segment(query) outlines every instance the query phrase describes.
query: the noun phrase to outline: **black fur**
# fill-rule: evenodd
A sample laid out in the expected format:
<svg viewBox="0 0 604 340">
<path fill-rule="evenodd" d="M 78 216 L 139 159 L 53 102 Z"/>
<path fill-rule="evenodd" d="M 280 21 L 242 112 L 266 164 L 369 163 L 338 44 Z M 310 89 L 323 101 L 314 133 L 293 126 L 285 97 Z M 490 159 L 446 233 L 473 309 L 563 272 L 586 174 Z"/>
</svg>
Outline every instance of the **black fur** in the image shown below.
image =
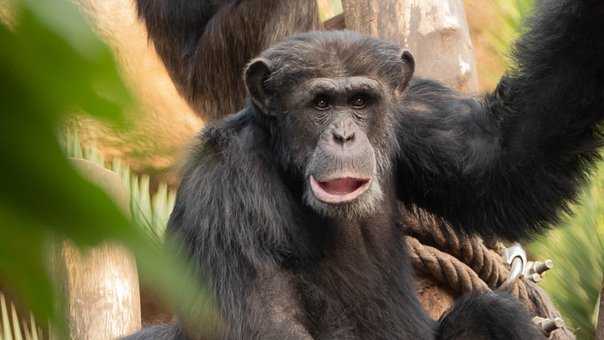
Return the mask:
<svg viewBox="0 0 604 340">
<path fill-rule="evenodd" d="M 178 340 L 183 340 L 188 339 L 184 333 L 179 328 L 172 325 L 159 325 L 155 326 L 148 327 L 137 333 L 122 339 L 125 340 L 130 340 L 145 339 L 149 340 L 153 339 Z"/>
<path fill-rule="evenodd" d="M 246 63 L 265 49 L 295 33 L 320 29 L 316 1 L 304 0 L 136 0 L 139 15 L 144 19 L 149 35 L 166 67 L 180 92 L 196 112 L 206 119 L 217 119 L 242 109 L 245 97 L 245 88 L 241 76 Z"/>
<path fill-rule="evenodd" d="M 451 311 L 442 318 L 439 325 L 437 340 L 469 339 L 474 340 L 498 340 L 521 339 L 538 339 L 544 337 L 532 326 L 530 315 L 516 299 L 507 295 L 497 295 L 493 293 L 488 293 L 478 296 L 469 296 L 459 299 L 455 304 Z"/>
<path fill-rule="evenodd" d="M 557 219 L 560 209 L 567 209 L 584 179 L 590 166 L 598 157 L 597 147 L 603 143 L 597 126 L 604 112 L 604 41 L 598 34 L 604 32 L 603 4 L 596 1 L 550 1 L 543 2 L 536 10 L 536 15 L 529 23 L 529 30 L 517 43 L 514 55 L 517 66 L 500 83 L 496 91 L 479 100 L 464 97 L 442 86 L 429 81 L 417 81 L 410 87 L 407 104 L 403 103 L 400 122 L 401 130 L 399 142 L 402 148 L 399 166 L 401 182 L 399 193 L 404 202 L 415 203 L 445 218 L 457 226 L 472 231 L 515 239 L 545 228 Z"/>
<path fill-rule="evenodd" d="M 462 230 L 515 239 L 543 229 L 572 201 L 590 166 L 597 158 L 597 148 L 602 142 L 596 126 L 604 115 L 604 4 L 593 0 L 544 1 L 515 50 L 517 67 L 503 79 L 496 91 L 479 100 L 467 98 L 435 82 L 415 78 L 402 94 L 396 91 L 401 60 L 398 46 L 349 32 L 315 33 L 296 36 L 261 54 L 275 68 L 264 84 L 274 98 L 271 117 L 249 102 L 241 112 L 206 128 L 187 166 L 170 223 L 169 234 L 184 241 L 184 249 L 217 298 L 226 326 L 220 339 L 543 339 L 531 324 L 527 313 L 517 302 L 506 296 L 491 294 L 463 299 L 438 323 L 427 318 L 418 303 L 405 247 L 401 247 L 397 198 L 408 204 L 417 204 L 446 219 Z M 384 200 L 372 214 L 342 220 L 319 213 L 304 201 L 305 148 L 313 140 L 307 131 L 290 122 L 297 120 L 291 112 L 279 111 L 287 95 L 309 76 L 346 77 L 362 75 L 379 80 L 392 95 L 382 114 L 369 124 L 367 135 L 376 151 L 384 156 L 379 177 Z M 176 327 L 134 335 L 131 339 L 187 339 Z"/>
</svg>

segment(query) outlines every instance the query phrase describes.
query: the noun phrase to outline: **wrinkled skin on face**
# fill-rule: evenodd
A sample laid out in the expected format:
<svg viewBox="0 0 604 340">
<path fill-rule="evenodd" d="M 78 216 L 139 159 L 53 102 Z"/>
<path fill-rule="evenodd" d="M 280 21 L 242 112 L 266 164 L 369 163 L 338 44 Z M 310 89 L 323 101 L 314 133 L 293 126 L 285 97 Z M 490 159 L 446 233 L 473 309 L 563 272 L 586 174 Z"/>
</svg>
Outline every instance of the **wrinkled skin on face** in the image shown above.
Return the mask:
<svg viewBox="0 0 604 340">
<path fill-rule="evenodd" d="M 380 111 L 384 110 L 383 105 L 385 94 L 380 83 L 367 77 L 344 77 L 340 78 L 314 78 L 302 84 L 287 103 L 293 108 L 291 118 L 297 121 L 293 124 L 313 133 L 312 143 L 314 147 L 304 172 L 306 187 L 305 200 L 311 207 L 328 214 L 338 213 L 343 205 L 360 214 L 371 212 L 382 197 L 382 193 L 379 182 L 376 152 L 368 137 L 370 125 L 376 124 L 370 120 L 380 119 Z"/>
<path fill-rule="evenodd" d="M 287 70 L 300 70 L 299 60 L 289 60 L 273 55 L 261 57 L 251 62 L 246 72 L 246 77 L 252 100 L 279 128 L 282 139 L 279 143 L 290 158 L 282 160 L 286 167 L 296 169 L 297 175 L 303 177 L 305 203 L 317 211 L 331 217 L 355 218 L 373 213 L 383 197 L 380 179 L 391 165 L 394 148 L 390 145 L 384 145 L 385 140 L 393 141 L 393 108 L 400 99 L 414 68 L 414 61 L 409 53 L 385 49 L 385 53 L 394 59 L 383 58 L 392 65 L 392 73 L 389 77 L 376 73 L 375 58 L 367 58 L 352 51 L 376 51 L 372 49 L 344 46 L 338 51 L 317 51 L 315 44 L 314 57 L 304 60 L 305 62 L 321 60 L 325 65 L 302 65 L 302 69 L 314 69 L 322 73 L 306 73 L 303 78 L 295 74 L 289 74 Z M 355 64 L 355 69 L 346 70 L 342 60 L 349 60 L 348 64 Z M 363 60 L 373 60 L 366 65 Z"/>
</svg>

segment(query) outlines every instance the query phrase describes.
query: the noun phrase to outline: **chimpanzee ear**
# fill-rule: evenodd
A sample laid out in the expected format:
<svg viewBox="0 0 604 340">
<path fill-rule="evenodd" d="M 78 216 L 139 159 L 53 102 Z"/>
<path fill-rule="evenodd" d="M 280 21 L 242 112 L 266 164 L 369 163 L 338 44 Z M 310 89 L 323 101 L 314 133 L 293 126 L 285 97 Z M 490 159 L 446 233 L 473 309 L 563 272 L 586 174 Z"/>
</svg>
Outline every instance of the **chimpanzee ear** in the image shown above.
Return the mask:
<svg viewBox="0 0 604 340">
<path fill-rule="evenodd" d="M 403 64 L 401 79 L 400 86 L 399 84 L 399 89 L 402 91 L 407 87 L 414 74 L 415 70 L 415 60 L 413 56 L 409 50 L 404 50 L 401 54 L 401 60 Z"/>
<path fill-rule="evenodd" d="M 270 97 L 270 93 L 267 87 L 266 81 L 270 75 L 271 71 L 271 62 L 264 58 L 256 58 L 249 63 L 245 71 L 245 83 L 253 103 L 259 109 L 264 113 L 269 113 Z"/>
</svg>

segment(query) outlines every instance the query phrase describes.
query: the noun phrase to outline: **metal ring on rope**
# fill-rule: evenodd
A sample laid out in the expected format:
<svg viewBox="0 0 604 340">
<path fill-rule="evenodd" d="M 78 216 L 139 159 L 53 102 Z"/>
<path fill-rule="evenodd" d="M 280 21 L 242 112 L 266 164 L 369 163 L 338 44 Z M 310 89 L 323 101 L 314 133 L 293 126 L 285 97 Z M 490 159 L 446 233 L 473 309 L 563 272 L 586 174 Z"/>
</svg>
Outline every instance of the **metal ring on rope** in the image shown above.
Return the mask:
<svg viewBox="0 0 604 340">
<path fill-rule="evenodd" d="M 518 243 L 506 249 L 501 243 L 491 240 L 487 242 L 480 238 L 456 232 L 445 222 L 419 209 L 404 210 L 404 241 L 407 246 L 412 264 L 417 272 L 431 278 L 437 285 L 448 288 L 458 295 L 495 290 L 508 292 L 519 299 L 535 317 L 533 320 L 550 339 L 563 340 L 575 339 L 574 335 L 565 327 L 560 315 L 543 290 L 536 285 L 544 272 L 553 266 L 552 261 L 536 262 L 529 262 L 523 249 Z"/>
</svg>

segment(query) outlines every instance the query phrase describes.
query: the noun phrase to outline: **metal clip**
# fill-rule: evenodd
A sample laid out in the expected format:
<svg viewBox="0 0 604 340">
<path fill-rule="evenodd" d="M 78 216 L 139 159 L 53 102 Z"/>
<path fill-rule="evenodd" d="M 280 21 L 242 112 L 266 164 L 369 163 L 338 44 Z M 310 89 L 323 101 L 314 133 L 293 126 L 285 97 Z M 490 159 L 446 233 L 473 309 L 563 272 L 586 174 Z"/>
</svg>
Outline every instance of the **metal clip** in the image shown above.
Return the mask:
<svg viewBox="0 0 604 340">
<path fill-rule="evenodd" d="M 528 261 L 526 252 L 523 248 L 519 243 L 514 243 L 509 247 L 504 249 L 503 256 L 506 262 L 510 267 L 510 273 L 507 279 L 502 284 L 499 288 L 499 290 L 508 290 L 517 279 L 520 278 L 526 274 Z"/>
<path fill-rule="evenodd" d="M 501 290 L 505 290 L 509 289 L 515 280 L 523 277 L 535 283 L 540 282 L 544 273 L 553 268 L 553 260 L 537 261 L 528 261 L 527 258 L 526 252 L 519 243 L 514 243 L 509 247 L 504 249 L 502 255 L 507 263 L 510 267 L 510 272 L 509 276 L 503 284 L 498 288 Z"/>
</svg>

